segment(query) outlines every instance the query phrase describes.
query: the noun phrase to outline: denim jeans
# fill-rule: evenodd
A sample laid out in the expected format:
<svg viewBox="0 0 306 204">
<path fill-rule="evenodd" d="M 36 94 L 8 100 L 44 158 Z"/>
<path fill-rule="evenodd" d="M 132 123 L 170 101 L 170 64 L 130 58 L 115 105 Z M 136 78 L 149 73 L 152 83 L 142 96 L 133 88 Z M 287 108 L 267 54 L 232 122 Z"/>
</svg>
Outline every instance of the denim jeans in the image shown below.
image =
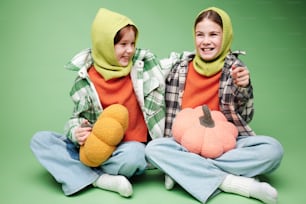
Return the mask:
<svg viewBox="0 0 306 204">
<path fill-rule="evenodd" d="M 167 174 L 172 178 L 183 188 L 198 200 L 204 203 L 213 195 L 220 192 L 218 188 L 228 174 L 240 175 L 247 177 L 253 177 L 262 174 L 270 173 L 278 167 L 281 161 L 283 154 L 283 149 L 280 143 L 271 137 L 265 136 L 240 136 L 237 140 L 237 144 L 236 148 L 225 153 L 221 156 L 215 159 L 208 159 L 196 154 L 189 152 L 172 138 L 162 138 L 150 141 L 146 148 L 146 156 L 148 161 Z"/>
<path fill-rule="evenodd" d="M 62 189 L 65 195 L 71 195 L 92 184 L 101 174 L 106 173 L 114 175 L 122 175 L 128 178 L 132 177 L 134 175 L 138 175 L 143 173 L 147 165 L 145 158 L 145 145 L 139 142 L 124 142 L 120 143 L 110 158 L 101 165 L 101 166 L 93 168 L 87 166 L 80 162 L 79 157 L 79 149 L 68 139 L 63 135 L 48 131 L 39 131 L 32 137 L 30 145 L 32 151 L 38 160 L 47 170 L 54 177 L 56 181 L 62 185 Z"/>
</svg>

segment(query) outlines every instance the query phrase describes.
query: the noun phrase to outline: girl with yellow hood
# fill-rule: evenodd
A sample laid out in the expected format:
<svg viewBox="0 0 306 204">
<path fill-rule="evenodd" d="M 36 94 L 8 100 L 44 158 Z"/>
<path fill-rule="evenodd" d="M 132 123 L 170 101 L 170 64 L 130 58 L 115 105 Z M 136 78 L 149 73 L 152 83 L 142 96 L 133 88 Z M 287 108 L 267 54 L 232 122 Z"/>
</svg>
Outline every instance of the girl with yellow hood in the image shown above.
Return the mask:
<svg viewBox="0 0 306 204">
<path fill-rule="evenodd" d="M 146 155 L 149 161 L 167 174 L 165 182 L 166 189 L 171 189 L 176 182 L 198 200 L 204 203 L 211 197 L 222 191 L 255 198 L 269 204 L 275 204 L 277 200 L 277 191 L 267 183 L 256 180 L 252 178 L 262 174 L 270 173 L 278 167 L 283 155 L 283 149 L 280 143 L 272 137 L 255 135 L 254 131 L 248 125 L 253 116 L 253 92 L 249 72 L 238 56 L 242 52 L 234 52 L 230 51 L 233 33 L 230 18 L 226 12 L 218 8 L 212 7 L 202 11 L 196 18 L 193 30 L 196 52 L 172 53 L 169 59 L 163 60 L 165 66 L 171 69 L 170 73 L 166 80 L 166 116 L 165 137 L 151 141 L 146 148 Z M 183 108 L 194 108 L 205 104 L 212 110 L 217 110 L 222 112 L 228 120 L 236 126 L 239 132 L 236 148 L 229 151 L 214 160 L 190 152 L 173 139 L 171 130 L 176 114 Z"/>
<path fill-rule="evenodd" d="M 165 112 L 164 92 L 165 88 L 164 77 L 158 62 L 153 54 L 146 50 L 136 48 L 136 43 L 138 32 L 134 23 L 127 17 L 109 10 L 101 8 L 94 19 L 91 32 L 92 42 L 92 49 L 86 49 L 77 54 L 66 66 L 67 69 L 78 71 L 78 75 L 70 92 L 73 101 L 75 105 L 72 115 L 65 127 L 65 136 L 49 131 L 42 131 L 35 134 L 31 141 L 31 149 L 40 162 L 54 177 L 61 185 L 65 195 L 71 195 L 91 185 L 103 189 L 116 192 L 125 197 L 131 196 L 133 192 L 132 186 L 128 179 L 132 176 L 142 174 L 147 167 L 145 156 L 145 144 L 150 140 L 163 136 Z M 86 166 L 80 161 L 79 149 L 86 141 L 92 130 L 91 125 L 95 123 L 102 112 L 112 104 L 120 104 L 126 107 L 128 111 L 128 125 L 121 142 L 116 148 L 110 158 L 97 167 Z"/>
</svg>

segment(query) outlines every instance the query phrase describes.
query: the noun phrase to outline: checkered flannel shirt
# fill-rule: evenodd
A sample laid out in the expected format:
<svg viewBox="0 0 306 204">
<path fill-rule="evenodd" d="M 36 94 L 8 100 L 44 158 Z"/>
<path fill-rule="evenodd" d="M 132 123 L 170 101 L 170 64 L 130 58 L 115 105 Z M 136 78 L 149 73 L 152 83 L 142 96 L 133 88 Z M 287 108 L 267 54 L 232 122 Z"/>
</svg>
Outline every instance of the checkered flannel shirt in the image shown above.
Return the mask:
<svg viewBox="0 0 306 204">
<path fill-rule="evenodd" d="M 248 87 L 244 88 L 235 86 L 230 75 L 230 68 L 234 63 L 240 66 L 245 66 L 242 61 L 238 59 L 238 54 L 244 54 L 244 52 L 238 51 L 227 54 L 221 76 L 219 90 L 219 104 L 220 110 L 226 117 L 229 121 L 236 125 L 240 135 L 255 135 L 255 134 L 248 124 L 252 119 L 254 111 L 253 104 L 253 91 L 251 83 Z M 182 100 L 188 68 L 188 63 L 196 56 L 191 52 L 185 52 L 181 54 L 177 53 L 171 53 L 170 58 L 161 60 L 162 66 L 166 68 L 171 69 L 166 80 L 166 92 L 165 96 L 166 104 L 166 114 L 165 137 L 172 137 L 171 126 L 172 128 L 172 123 L 176 115 L 181 109 Z"/>
<path fill-rule="evenodd" d="M 149 50 L 137 49 L 133 58 L 133 66 L 130 74 L 132 81 L 134 90 L 139 104 L 143 112 L 150 136 L 153 139 L 160 137 L 163 137 L 165 121 L 165 102 L 164 98 L 165 88 L 165 77 L 159 63 L 154 54 L 152 54 Z M 70 70 L 78 71 L 78 75 L 70 92 L 70 95 L 75 105 L 73 111 L 72 115 L 65 125 L 65 133 L 67 137 L 77 145 L 77 143 L 74 135 L 74 131 L 85 119 L 93 124 L 97 119 L 103 110 L 97 93 L 94 86 L 89 77 L 87 71 L 92 65 L 93 61 L 90 49 L 85 49 L 73 57 L 73 58 L 65 67 Z"/>
</svg>

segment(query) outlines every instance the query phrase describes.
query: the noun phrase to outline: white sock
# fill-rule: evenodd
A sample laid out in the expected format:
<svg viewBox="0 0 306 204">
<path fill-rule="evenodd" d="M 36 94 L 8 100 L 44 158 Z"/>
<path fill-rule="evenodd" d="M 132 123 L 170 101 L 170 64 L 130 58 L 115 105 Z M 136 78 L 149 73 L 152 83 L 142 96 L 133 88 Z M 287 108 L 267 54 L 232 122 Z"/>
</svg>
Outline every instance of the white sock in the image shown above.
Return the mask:
<svg viewBox="0 0 306 204">
<path fill-rule="evenodd" d="M 250 191 L 250 196 L 254 198 L 256 198 L 262 201 L 267 204 L 276 204 L 278 195 L 277 190 L 274 188 L 269 184 L 265 182 L 254 181 L 251 186 Z"/>
<path fill-rule="evenodd" d="M 175 181 L 169 176 L 166 174 L 165 175 L 165 187 L 167 190 L 171 190 L 174 186 L 175 185 Z"/>
<path fill-rule="evenodd" d="M 102 174 L 93 184 L 93 186 L 98 187 L 105 190 L 113 191 L 118 193 L 122 196 L 125 197 L 129 197 L 132 195 L 133 191 L 131 183 L 130 183 L 126 177 L 120 175 L 116 175 Z"/>
<path fill-rule="evenodd" d="M 263 203 L 270 204 L 276 204 L 277 202 L 277 191 L 271 186 L 267 183 L 263 182 L 260 182 L 252 178 L 244 177 L 240 176 L 228 175 L 220 186 L 219 188 L 223 191 L 226 192 L 238 194 L 247 197 L 252 197 L 262 201 Z"/>
</svg>

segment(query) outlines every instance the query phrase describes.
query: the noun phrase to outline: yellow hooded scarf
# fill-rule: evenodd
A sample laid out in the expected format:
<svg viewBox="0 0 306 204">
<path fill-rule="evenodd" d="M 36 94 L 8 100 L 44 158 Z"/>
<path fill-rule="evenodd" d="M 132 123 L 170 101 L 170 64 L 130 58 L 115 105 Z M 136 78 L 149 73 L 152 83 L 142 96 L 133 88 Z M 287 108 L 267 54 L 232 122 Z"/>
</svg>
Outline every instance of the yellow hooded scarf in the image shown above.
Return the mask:
<svg viewBox="0 0 306 204">
<path fill-rule="evenodd" d="M 218 8 L 214 7 L 210 7 L 202 11 L 198 14 L 198 16 L 202 14 L 204 12 L 208 10 L 212 10 L 218 13 L 220 16 L 222 20 L 223 26 L 223 31 L 222 46 L 220 52 L 214 60 L 210 61 L 205 61 L 200 57 L 198 53 L 196 53 L 196 55 L 193 61 L 193 65 L 194 65 L 196 71 L 200 74 L 208 77 L 213 75 L 219 72 L 223 67 L 225 58 L 230 51 L 231 46 L 233 37 L 233 33 L 231 21 L 229 15 L 224 11 Z"/>
<path fill-rule="evenodd" d="M 122 67 L 118 62 L 115 55 L 114 42 L 114 38 L 117 32 L 121 29 L 127 25 L 135 25 L 130 19 L 122 15 L 111 11 L 104 8 L 100 8 L 92 24 L 91 34 L 92 44 L 92 55 L 94 62 L 94 66 L 97 71 L 102 75 L 105 80 L 122 77 L 127 75 L 130 73 L 132 65 L 132 59 L 127 67 Z"/>
</svg>

